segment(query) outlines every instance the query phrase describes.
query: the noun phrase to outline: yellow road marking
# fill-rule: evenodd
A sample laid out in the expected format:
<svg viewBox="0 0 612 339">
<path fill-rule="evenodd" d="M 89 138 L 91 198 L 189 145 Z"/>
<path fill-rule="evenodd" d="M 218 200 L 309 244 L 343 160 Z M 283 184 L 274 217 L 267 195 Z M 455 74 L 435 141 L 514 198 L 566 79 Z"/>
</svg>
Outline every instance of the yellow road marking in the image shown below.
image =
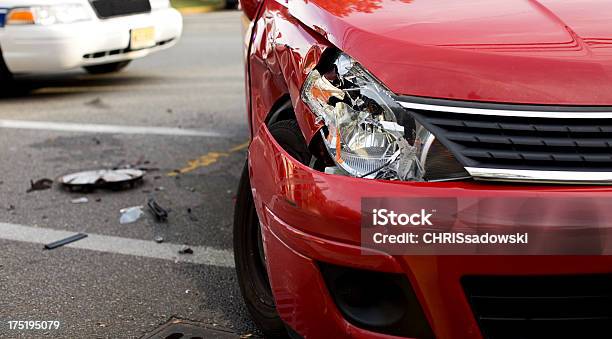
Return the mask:
<svg viewBox="0 0 612 339">
<path fill-rule="evenodd" d="M 198 158 L 193 160 L 189 160 L 186 166 L 180 169 L 167 173 L 167 176 L 174 177 L 183 174 L 195 171 L 197 169 L 209 166 L 217 162 L 221 159 L 230 156 L 230 154 L 246 149 L 249 145 L 250 142 L 245 142 L 245 143 L 232 147 L 228 151 L 224 152 L 211 152 Z"/>
<path fill-rule="evenodd" d="M 237 152 L 242 150 L 248 148 L 248 147 L 250 143 L 248 141 L 244 143 L 236 146 L 230 149 L 228 152 L 231 153 Z"/>
</svg>

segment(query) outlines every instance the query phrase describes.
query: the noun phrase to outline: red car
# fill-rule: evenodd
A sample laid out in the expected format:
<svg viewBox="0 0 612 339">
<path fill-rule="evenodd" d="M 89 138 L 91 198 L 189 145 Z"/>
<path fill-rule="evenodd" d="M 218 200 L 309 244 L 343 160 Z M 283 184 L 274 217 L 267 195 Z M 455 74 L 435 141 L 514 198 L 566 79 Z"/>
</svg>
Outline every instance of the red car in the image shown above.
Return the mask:
<svg viewBox="0 0 612 339">
<path fill-rule="evenodd" d="M 563 244 L 554 252 L 526 251 L 504 255 L 395 254 L 365 246 L 362 237 L 363 198 L 404 199 L 490 197 L 500 199 L 487 222 L 509 216 L 518 228 L 529 218 L 547 221 L 534 228 L 574 222 L 574 207 L 581 213 L 612 197 L 612 4 L 607 0 L 462 0 L 240 0 L 248 25 L 245 42 L 247 108 L 251 142 L 236 204 L 234 238 L 236 266 L 243 297 L 254 321 L 267 337 L 318 338 L 456 338 L 460 339 L 585 338 L 612 338 L 612 241 L 606 219 L 607 203 L 599 207 L 599 241 L 573 244 L 585 251 L 573 253 Z M 577 222 L 594 222 L 581 216 Z"/>
</svg>

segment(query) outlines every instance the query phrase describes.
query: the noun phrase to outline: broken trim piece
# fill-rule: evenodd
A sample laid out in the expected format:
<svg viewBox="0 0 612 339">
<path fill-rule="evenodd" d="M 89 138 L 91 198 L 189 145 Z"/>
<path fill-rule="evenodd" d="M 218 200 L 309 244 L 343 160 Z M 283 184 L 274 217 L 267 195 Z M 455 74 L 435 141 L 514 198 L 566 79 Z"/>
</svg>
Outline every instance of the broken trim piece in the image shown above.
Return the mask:
<svg viewBox="0 0 612 339">
<path fill-rule="evenodd" d="M 85 238 L 89 236 L 88 235 L 83 233 L 79 233 L 79 234 L 74 235 L 61 240 L 50 243 L 45 245 L 44 248 L 46 250 L 51 250 L 77 241 Z"/>
</svg>

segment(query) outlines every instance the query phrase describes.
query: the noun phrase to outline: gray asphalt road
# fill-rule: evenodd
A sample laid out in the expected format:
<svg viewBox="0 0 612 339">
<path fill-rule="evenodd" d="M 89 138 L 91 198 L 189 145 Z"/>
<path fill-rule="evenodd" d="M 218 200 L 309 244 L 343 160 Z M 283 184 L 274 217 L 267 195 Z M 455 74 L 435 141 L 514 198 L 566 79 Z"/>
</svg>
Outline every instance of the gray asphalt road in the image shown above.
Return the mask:
<svg viewBox="0 0 612 339">
<path fill-rule="evenodd" d="M 0 179 L 0 337 L 135 338 L 150 333 L 173 317 L 202 323 L 211 328 L 222 328 L 237 334 L 254 333 L 242 302 L 231 263 L 231 230 L 235 192 L 245 158 L 244 144 L 248 139 L 244 102 L 240 18 L 238 12 L 222 12 L 185 17 L 185 35 L 175 48 L 135 62 L 123 73 L 105 76 L 91 76 L 79 70 L 59 75 L 19 77 L 19 93 L 0 99 L 0 148 L 3 159 Z M 52 178 L 75 171 L 125 165 L 138 164 L 151 169 L 142 186 L 126 191 L 98 191 L 88 194 L 69 193 L 56 185 L 49 190 L 26 193 L 31 179 Z M 158 223 L 147 213 L 134 224 L 119 224 L 120 209 L 144 204 L 149 196 L 171 211 L 168 223 Z M 68 233 L 63 232 L 86 232 L 92 236 L 76 246 L 43 251 L 42 243 Z M 56 320 L 62 322 L 59 330 L 11 330 L 7 321 Z M 175 248 L 186 243 L 196 251 L 192 257 L 176 253 Z M 178 128 L 206 132 L 200 136 L 182 136 Z M 88 204 L 72 204 L 71 199 L 88 197 Z M 157 252 L 153 238 L 161 235 L 164 239 Z M 134 127 L 158 127 L 142 134 Z M 181 168 L 184 173 L 177 176 L 168 175 Z"/>
</svg>

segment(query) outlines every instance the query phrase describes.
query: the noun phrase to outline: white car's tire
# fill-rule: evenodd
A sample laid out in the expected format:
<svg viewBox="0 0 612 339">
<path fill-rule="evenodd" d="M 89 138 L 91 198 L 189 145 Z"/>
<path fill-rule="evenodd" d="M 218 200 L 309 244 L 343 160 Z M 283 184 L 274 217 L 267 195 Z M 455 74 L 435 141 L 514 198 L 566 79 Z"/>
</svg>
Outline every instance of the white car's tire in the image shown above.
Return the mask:
<svg viewBox="0 0 612 339">
<path fill-rule="evenodd" d="M 2 85 L 6 84 L 12 80 L 13 76 L 9 69 L 4 61 L 3 54 L 2 55 L 2 50 L 0 47 L 0 85 Z"/>
<path fill-rule="evenodd" d="M 105 64 L 89 66 L 82 67 L 89 73 L 92 74 L 103 74 L 119 72 L 129 65 L 130 61 L 120 61 L 122 62 L 117 62 Z"/>
</svg>

